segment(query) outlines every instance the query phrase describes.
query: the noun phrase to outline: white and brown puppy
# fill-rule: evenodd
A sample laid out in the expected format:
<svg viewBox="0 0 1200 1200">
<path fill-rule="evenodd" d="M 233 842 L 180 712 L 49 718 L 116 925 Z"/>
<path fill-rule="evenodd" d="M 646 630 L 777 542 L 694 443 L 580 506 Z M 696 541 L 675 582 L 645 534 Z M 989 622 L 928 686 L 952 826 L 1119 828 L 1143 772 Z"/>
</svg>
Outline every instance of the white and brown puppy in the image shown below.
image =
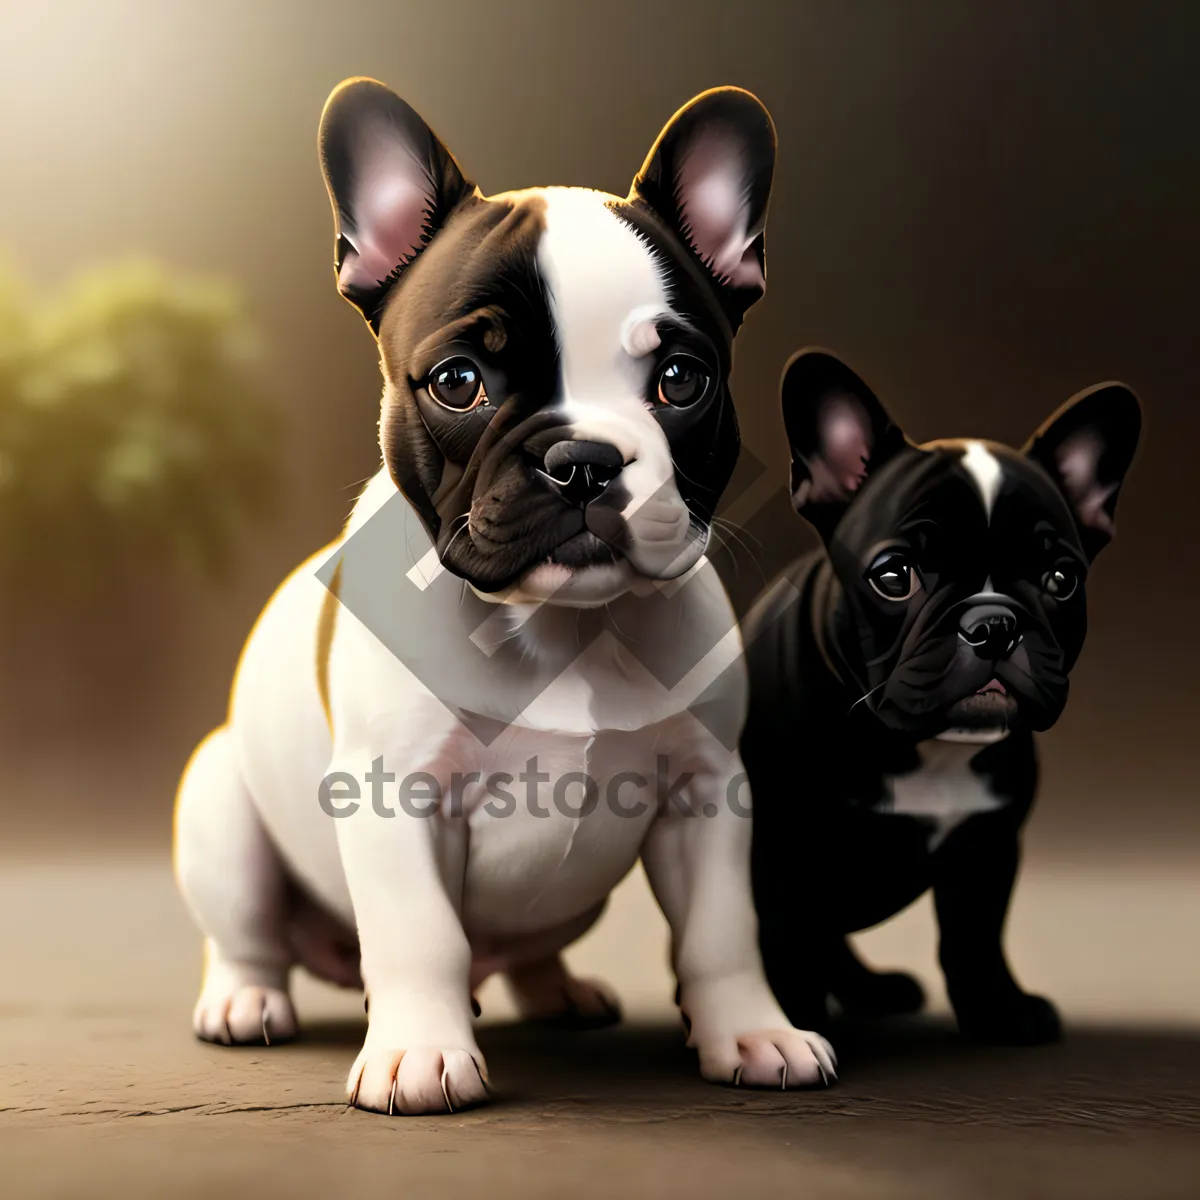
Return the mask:
<svg viewBox="0 0 1200 1200">
<path fill-rule="evenodd" d="M 347 1086 L 357 1106 L 387 1112 L 441 1112 L 485 1099 L 487 1071 L 473 1032 L 473 987 L 502 970 L 527 1015 L 612 1018 L 604 989 L 569 976 L 558 953 L 596 920 L 610 891 L 641 857 L 671 928 L 680 1004 L 705 1077 L 745 1085 L 804 1087 L 833 1071 L 831 1050 L 819 1036 L 792 1028 L 764 982 L 749 882 L 750 825 L 736 744 L 746 701 L 738 638 L 727 597 L 703 556 L 713 509 L 738 457 L 738 430 L 727 385 L 734 332 L 764 287 L 763 230 L 776 143 L 769 115 L 752 95 L 732 88 L 706 92 L 676 114 L 656 142 L 626 199 L 578 188 L 544 188 L 484 198 L 415 112 L 379 82 L 352 79 L 333 92 L 321 120 L 320 151 L 336 219 L 338 289 L 362 311 L 378 339 L 384 376 L 381 469 L 362 494 L 341 541 L 296 570 L 272 599 L 245 646 L 226 723 L 199 746 L 181 782 L 176 819 L 176 875 L 206 941 L 206 971 L 194 1019 L 198 1036 L 219 1043 L 282 1042 L 298 1029 L 287 986 L 293 964 L 368 992 L 370 1025 Z"/>
</svg>

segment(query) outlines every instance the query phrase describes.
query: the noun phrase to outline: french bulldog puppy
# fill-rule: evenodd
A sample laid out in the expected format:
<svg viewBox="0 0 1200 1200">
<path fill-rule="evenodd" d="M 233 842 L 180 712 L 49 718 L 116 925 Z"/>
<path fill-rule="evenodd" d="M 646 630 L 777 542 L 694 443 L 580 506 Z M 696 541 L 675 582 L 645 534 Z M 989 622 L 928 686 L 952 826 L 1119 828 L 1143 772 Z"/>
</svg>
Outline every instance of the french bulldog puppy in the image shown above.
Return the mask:
<svg viewBox="0 0 1200 1200">
<path fill-rule="evenodd" d="M 767 976 L 791 1020 L 824 1029 L 829 994 L 852 1015 L 912 1012 L 924 1003 L 919 983 L 904 973 L 873 973 L 851 951 L 845 936 L 889 918 L 932 887 L 940 933 L 940 962 L 960 1030 L 973 1038 L 997 1043 L 1041 1043 L 1059 1038 L 1061 1022 L 1050 1001 L 1022 990 L 1007 965 L 1001 936 L 1018 866 L 1020 830 L 1034 800 L 1037 774 L 1034 733 L 1051 727 L 1066 703 L 1069 675 L 1085 639 L 1087 572 L 1112 534 L 1117 497 L 1140 435 L 1140 404 L 1120 382 L 1080 392 L 1053 415 L 1020 451 L 978 439 L 911 444 L 858 374 L 828 353 L 809 349 L 792 358 L 782 378 L 782 406 L 792 457 L 793 506 L 820 532 L 824 548 L 799 559 L 762 595 L 743 627 L 752 696 L 741 748 L 754 797 L 753 876 Z"/>
<path fill-rule="evenodd" d="M 727 384 L 734 333 L 765 286 L 763 232 L 776 146 L 771 118 L 754 96 L 734 88 L 704 92 L 662 130 L 625 199 L 581 188 L 548 187 L 484 197 L 418 115 L 380 82 L 356 78 L 334 90 L 320 122 L 320 155 L 335 217 L 337 284 L 376 334 L 384 381 L 380 437 L 383 465 L 359 498 L 342 539 L 297 569 L 271 600 L 247 642 L 234 683 L 229 719 L 194 752 L 177 796 L 175 862 L 181 889 L 206 939 L 206 967 L 193 1027 L 207 1042 L 275 1044 L 298 1032 L 287 983 L 293 965 L 367 992 L 368 1030 L 346 1087 L 355 1106 L 390 1113 L 446 1112 L 485 1100 L 488 1073 L 473 1030 L 473 992 L 488 974 L 504 972 L 523 1014 L 586 1024 L 614 1019 L 617 1007 L 602 986 L 570 976 L 559 952 L 595 922 L 610 891 L 640 858 L 670 926 L 681 1008 L 705 1078 L 744 1085 L 798 1088 L 833 1073 L 833 1055 L 822 1037 L 792 1028 L 767 985 L 759 957 L 749 871 L 751 825 L 736 746 L 746 700 L 731 606 L 704 555 L 712 512 L 739 454 L 738 428 Z M 715 678 L 721 681 L 703 723 L 687 710 Z M 672 782 L 661 798 L 645 787 L 666 773 Z"/>
</svg>

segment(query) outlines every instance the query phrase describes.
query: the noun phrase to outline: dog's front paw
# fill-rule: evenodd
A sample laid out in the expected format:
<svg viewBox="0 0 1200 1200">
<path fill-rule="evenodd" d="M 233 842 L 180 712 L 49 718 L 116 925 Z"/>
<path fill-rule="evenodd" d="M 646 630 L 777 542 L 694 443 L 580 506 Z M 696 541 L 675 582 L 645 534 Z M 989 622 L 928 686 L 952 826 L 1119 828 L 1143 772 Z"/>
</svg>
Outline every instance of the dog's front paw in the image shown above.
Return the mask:
<svg viewBox="0 0 1200 1200">
<path fill-rule="evenodd" d="M 193 1011 L 193 1029 L 200 1040 L 225 1045 L 269 1045 L 282 1043 L 292 1039 L 297 1035 L 298 1023 L 292 1003 L 286 991 L 268 986 L 243 985 L 231 988 L 205 988 Z"/>
<path fill-rule="evenodd" d="M 782 1028 L 755 1032 L 715 1042 L 698 1045 L 701 1073 L 705 1079 L 736 1086 L 787 1089 L 826 1086 L 836 1079 L 836 1057 L 830 1044 L 818 1033 L 792 1028 Z"/>
<path fill-rule="evenodd" d="M 958 1026 L 963 1035 L 976 1041 L 999 1045 L 1037 1045 L 1057 1042 L 1062 1036 L 1061 1020 L 1055 1006 L 1044 997 L 1016 991 L 999 1000 L 988 998 L 981 1001 L 959 1002 L 954 1005 Z"/>
<path fill-rule="evenodd" d="M 484 1060 L 478 1049 L 420 1047 L 407 1049 L 371 1046 L 369 1042 L 360 1053 L 349 1075 L 347 1089 L 351 1104 L 362 1109 L 389 1114 L 450 1113 L 485 1102 L 489 1097 Z"/>
</svg>

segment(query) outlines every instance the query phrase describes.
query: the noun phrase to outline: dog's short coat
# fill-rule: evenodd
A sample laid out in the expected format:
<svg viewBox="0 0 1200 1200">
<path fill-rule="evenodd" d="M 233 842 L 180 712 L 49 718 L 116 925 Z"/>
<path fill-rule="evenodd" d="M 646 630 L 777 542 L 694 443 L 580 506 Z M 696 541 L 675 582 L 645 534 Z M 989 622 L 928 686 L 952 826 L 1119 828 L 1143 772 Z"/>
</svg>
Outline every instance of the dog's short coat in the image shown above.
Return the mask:
<svg viewBox="0 0 1200 1200">
<path fill-rule="evenodd" d="M 767 974 L 791 1019 L 824 1027 L 828 994 L 858 1014 L 910 1011 L 922 1003 L 921 987 L 906 974 L 873 974 L 853 955 L 844 935 L 884 921 L 932 886 L 940 930 L 940 960 L 959 1025 L 967 1034 L 994 1042 L 1039 1042 L 1057 1038 L 1060 1024 L 1051 1002 L 1020 989 L 1002 950 L 1002 928 L 1018 866 L 1020 830 L 1034 799 L 1037 773 L 1033 735 L 1058 719 L 1086 629 L 1085 582 L 1090 563 L 1111 537 L 1118 493 L 1140 437 L 1140 403 L 1124 384 L 1103 384 L 1076 395 L 1039 429 L 1022 451 L 973 439 L 911 444 L 861 378 L 826 351 L 795 355 L 784 375 L 781 400 L 793 457 L 793 505 L 818 528 L 825 546 L 795 562 L 755 605 L 744 626 L 752 699 L 741 746 L 755 800 L 753 874 Z"/>
<path fill-rule="evenodd" d="M 724 88 L 699 96 L 665 127 L 625 200 L 580 188 L 544 188 L 484 198 L 413 110 L 378 82 L 354 79 L 333 92 L 321 122 L 320 149 L 337 225 L 337 283 L 377 333 L 385 384 L 380 434 L 384 466 L 366 488 L 339 543 L 299 568 L 278 590 L 250 636 L 237 673 L 228 721 L 196 750 L 177 802 L 176 867 L 182 890 L 206 938 L 206 970 L 193 1022 L 200 1038 L 227 1043 L 282 1041 L 298 1029 L 287 988 L 293 963 L 368 993 L 369 1026 L 347 1088 L 357 1106 L 387 1112 L 445 1111 L 485 1099 L 487 1071 L 472 1028 L 472 990 L 490 972 L 505 971 L 526 1014 L 605 1021 L 616 1009 L 601 987 L 570 977 L 558 953 L 594 922 L 611 890 L 640 857 L 670 925 L 681 1008 L 706 1078 L 764 1086 L 803 1087 L 834 1069 L 824 1039 L 792 1028 L 764 981 L 749 881 L 750 830 L 735 749 L 746 690 L 730 603 L 703 555 L 712 511 L 738 456 L 737 424 L 727 386 L 733 338 L 745 310 L 764 290 L 763 229 L 775 146 L 770 117 L 749 93 Z M 620 783 L 657 778 L 662 760 L 685 785 L 672 805 L 626 803 Z M 557 787 L 589 779 L 608 802 L 566 814 Z M 494 782 L 532 777 L 526 801 L 496 810 Z M 715 677 L 721 682 L 703 724 L 687 708 Z M 675 655 L 675 671 L 644 667 L 649 650 Z M 328 581 L 344 606 L 314 576 L 335 556 Z"/>
</svg>

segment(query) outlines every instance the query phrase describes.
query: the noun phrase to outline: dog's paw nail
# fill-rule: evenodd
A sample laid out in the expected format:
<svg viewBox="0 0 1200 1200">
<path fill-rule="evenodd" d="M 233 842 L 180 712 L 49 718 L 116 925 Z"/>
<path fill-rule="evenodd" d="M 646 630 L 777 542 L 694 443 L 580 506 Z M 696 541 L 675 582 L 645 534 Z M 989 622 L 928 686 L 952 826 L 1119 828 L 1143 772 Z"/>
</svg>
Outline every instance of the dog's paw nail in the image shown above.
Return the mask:
<svg viewBox="0 0 1200 1200">
<path fill-rule="evenodd" d="M 211 990 L 205 992 L 197 1003 L 193 1018 L 194 1031 L 201 1040 L 225 1046 L 244 1045 L 263 1045 L 270 1047 L 293 1038 L 297 1032 L 297 1020 L 290 999 L 284 991 L 271 987 L 246 985 L 227 991 Z"/>
<path fill-rule="evenodd" d="M 362 1050 L 348 1082 L 351 1106 L 387 1115 L 453 1113 L 485 1101 L 488 1095 L 483 1069 L 472 1053 L 464 1049 L 423 1047 L 407 1050 L 384 1048 Z"/>
<path fill-rule="evenodd" d="M 813 1033 L 792 1028 L 784 1028 L 739 1035 L 733 1039 L 710 1042 L 699 1047 L 702 1074 L 711 1081 L 731 1083 L 736 1087 L 787 1090 L 809 1087 L 829 1086 L 831 1076 L 835 1078 L 831 1049 L 825 1041 Z"/>
<path fill-rule="evenodd" d="M 479 1077 L 479 1081 L 483 1088 L 486 1095 L 491 1096 L 491 1089 L 484 1070 L 479 1061 L 472 1056 L 472 1060 L 476 1071 Z"/>
</svg>

